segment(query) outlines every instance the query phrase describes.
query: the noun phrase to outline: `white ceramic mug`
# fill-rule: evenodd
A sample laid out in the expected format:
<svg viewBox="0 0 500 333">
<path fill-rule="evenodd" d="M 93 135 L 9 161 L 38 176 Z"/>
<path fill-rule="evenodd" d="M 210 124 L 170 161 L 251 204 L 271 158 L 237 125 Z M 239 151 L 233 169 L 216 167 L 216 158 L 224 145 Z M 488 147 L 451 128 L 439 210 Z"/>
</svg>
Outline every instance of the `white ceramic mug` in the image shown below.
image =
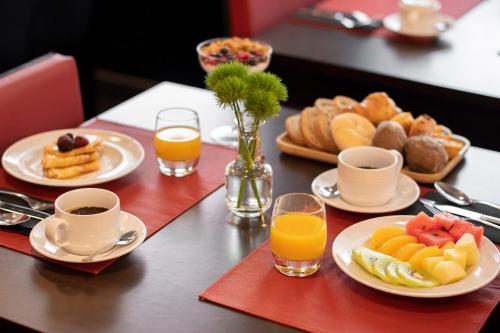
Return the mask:
<svg viewBox="0 0 500 333">
<path fill-rule="evenodd" d="M 359 206 L 377 206 L 385 204 L 393 198 L 395 194 L 399 176 L 403 163 L 403 157 L 399 152 L 371 146 L 366 146 L 362 147 L 355 147 L 347 149 L 341 152 L 338 157 L 338 188 L 342 200 L 351 204 Z"/>
<path fill-rule="evenodd" d="M 78 255 L 90 255 L 106 246 L 118 241 L 120 234 L 120 201 L 117 195 L 110 191 L 96 188 L 83 188 L 67 192 L 58 197 L 55 202 L 55 217 L 49 218 L 45 231 L 46 238 L 66 251 Z M 70 212 L 83 207 L 100 207 L 108 209 L 100 213 L 88 215 L 77 215 Z"/>
<path fill-rule="evenodd" d="M 441 3 L 436 0 L 400 0 L 399 5 L 399 11 L 401 26 L 401 31 L 412 32 L 418 32 L 435 30 L 435 25 L 439 18 L 439 14 L 441 7 Z"/>
</svg>

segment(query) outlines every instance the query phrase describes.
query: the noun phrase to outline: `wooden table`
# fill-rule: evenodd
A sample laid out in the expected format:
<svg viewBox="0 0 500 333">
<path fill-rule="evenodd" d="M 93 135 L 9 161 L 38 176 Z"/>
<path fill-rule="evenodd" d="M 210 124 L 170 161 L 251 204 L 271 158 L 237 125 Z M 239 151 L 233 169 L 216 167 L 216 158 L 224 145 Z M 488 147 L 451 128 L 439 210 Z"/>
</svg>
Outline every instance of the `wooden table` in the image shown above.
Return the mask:
<svg viewBox="0 0 500 333">
<path fill-rule="evenodd" d="M 225 207 L 223 187 L 195 206 L 152 237 L 129 255 L 121 259 L 97 276 L 93 276 L 72 270 L 0 247 L 0 316 L 3 320 L 0 324 L 11 330 L 19 325 L 46 332 L 159 332 L 164 331 L 187 332 L 290 332 L 295 330 L 281 325 L 198 300 L 197 295 L 265 240 L 268 236 L 267 229 L 238 227 L 227 223 L 228 213 Z M 275 147 L 275 137 L 283 131 L 283 123 L 286 116 L 293 114 L 296 110 L 284 109 L 280 117 L 270 121 L 263 127 L 263 150 L 269 162 L 274 167 L 274 196 L 296 191 L 309 192 L 311 181 L 317 175 L 333 166 L 282 154 Z M 500 153 L 472 147 L 467 154 L 465 160 L 446 180 L 477 197 L 498 202 L 499 177 L 493 177 L 500 162 Z M 151 90 L 113 110 L 118 113 L 147 105 L 155 102 Z"/>
<path fill-rule="evenodd" d="M 335 28 L 331 29 L 308 25 L 285 22 L 256 37 L 273 45 L 273 59 L 270 69 L 283 77 L 285 82 L 290 84 L 290 96 L 295 105 L 302 107 L 312 104 L 317 97 L 332 97 L 337 94 L 344 94 L 359 99 L 373 91 L 386 90 L 403 109 L 411 111 L 416 114 L 428 113 L 457 132 L 470 138 L 477 145 L 500 151 L 500 145 L 495 138 L 495 127 L 498 122 L 500 103 L 500 44 L 494 33 L 500 31 L 500 0 L 488 0 L 478 5 L 457 20 L 455 26 L 434 42 L 428 43 L 388 39 L 377 36 L 358 34 Z"/>
</svg>

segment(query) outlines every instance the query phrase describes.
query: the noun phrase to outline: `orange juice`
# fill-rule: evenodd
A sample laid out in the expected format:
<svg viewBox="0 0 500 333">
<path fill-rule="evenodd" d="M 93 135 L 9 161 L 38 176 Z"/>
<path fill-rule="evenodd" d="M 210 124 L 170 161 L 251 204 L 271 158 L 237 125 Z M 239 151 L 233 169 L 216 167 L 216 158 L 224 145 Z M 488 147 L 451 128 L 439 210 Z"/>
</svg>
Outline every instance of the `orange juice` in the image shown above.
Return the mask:
<svg viewBox="0 0 500 333">
<path fill-rule="evenodd" d="M 160 129 L 161 130 L 156 131 L 154 141 L 157 156 L 166 161 L 188 161 L 197 159 L 200 155 L 201 151 L 201 139 L 199 131 L 195 128 L 184 126 L 173 126 Z"/>
<path fill-rule="evenodd" d="M 317 216 L 301 213 L 292 213 L 276 216 L 273 221 L 271 227 L 271 245 L 272 251 L 275 255 L 288 260 L 309 260 L 318 258 L 322 256 L 326 245 L 327 235 L 326 231 L 327 229 L 325 220 Z"/>
</svg>

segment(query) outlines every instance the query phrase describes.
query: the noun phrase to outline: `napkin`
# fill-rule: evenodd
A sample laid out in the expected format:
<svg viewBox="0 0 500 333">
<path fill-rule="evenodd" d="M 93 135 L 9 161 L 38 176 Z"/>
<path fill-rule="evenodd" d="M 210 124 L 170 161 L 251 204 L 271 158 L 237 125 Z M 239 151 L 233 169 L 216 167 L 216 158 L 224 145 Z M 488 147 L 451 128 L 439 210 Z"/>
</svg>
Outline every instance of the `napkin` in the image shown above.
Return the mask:
<svg viewBox="0 0 500 333">
<path fill-rule="evenodd" d="M 446 199 L 442 197 L 439 193 L 434 191 L 430 191 L 423 196 L 424 198 L 435 201 L 436 203 L 450 205 L 459 207 L 474 211 L 482 214 L 494 216 L 500 218 L 500 211 L 494 208 L 480 204 L 473 204 L 467 207 L 463 207 L 455 205 Z M 472 220 L 467 220 L 477 226 L 482 226 L 484 229 L 484 236 L 485 236 L 495 243 L 500 243 L 500 231 L 488 226 Z M 423 204 L 418 201 L 406 210 L 404 211 L 410 214 L 417 214 L 421 211 L 425 211 L 428 215 L 432 215 L 425 207 Z"/>
<path fill-rule="evenodd" d="M 25 235 L 29 235 L 32 228 L 41 221 L 38 219 L 30 218 L 29 220 L 23 223 L 17 225 L 11 226 L 0 226 L 0 230 L 17 232 Z M 24 200 L 14 196 L 5 194 L 0 194 L 0 201 L 6 202 L 30 208 Z M 45 210 L 46 213 L 53 214 L 55 210 Z M 47 200 L 43 200 L 35 197 L 32 198 L 45 202 L 49 202 Z M 0 212 L 4 212 L 1 208 Z M 6 190 L 11 190 L 9 189 L 2 188 Z"/>
</svg>

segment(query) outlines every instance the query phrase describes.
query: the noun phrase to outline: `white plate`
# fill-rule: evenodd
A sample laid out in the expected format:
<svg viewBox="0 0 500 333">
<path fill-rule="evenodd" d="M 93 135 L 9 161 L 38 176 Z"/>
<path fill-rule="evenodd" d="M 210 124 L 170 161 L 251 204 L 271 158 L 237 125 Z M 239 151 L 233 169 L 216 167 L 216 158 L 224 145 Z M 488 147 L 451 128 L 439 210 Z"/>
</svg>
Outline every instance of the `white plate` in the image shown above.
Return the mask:
<svg viewBox="0 0 500 333">
<path fill-rule="evenodd" d="M 64 262 L 77 263 L 82 263 L 82 258 L 86 257 L 66 252 L 65 250 L 47 240 L 45 236 L 45 230 L 47 219 L 45 219 L 37 223 L 30 233 L 30 242 L 35 251 L 49 258 Z M 138 238 L 132 243 L 128 245 L 119 247 L 97 256 L 92 261 L 88 261 L 85 263 L 104 261 L 122 256 L 132 251 L 140 245 L 145 239 L 147 230 L 144 224 L 140 219 L 133 215 L 122 211 L 120 218 L 120 229 L 122 233 L 135 229 L 138 233 Z"/>
<path fill-rule="evenodd" d="M 451 17 L 446 15 L 440 14 L 436 24 L 436 27 L 431 29 L 414 31 L 415 30 L 402 30 L 401 25 L 399 13 L 395 13 L 385 17 L 383 20 L 383 24 L 386 29 L 392 32 L 403 35 L 413 37 L 419 37 L 423 38 L 436 37 L 440 34 L 450 29 L 454 23 L 455 20 Z"/>
<path fill-rule="evenodd" d="M 42 185 L 64 187 L 72 187 L 93 185 L 111 181 L 126 175 L 135 170 L 142 162 L 145 154 L 142 145 L 134 139 L 122 133 L 103 130 L 77 128 L 79 129 L 68 129 L 58 130 L 40 133 L 23 139 L 10 146 L 4 153 L 2 157 L 2 165 L 8 173 L 16 178 L 32 183 Z M 43 147 L 48 143 L 57 141 L 58 137 L 68 132 L 77 135 L 87 134 L 100 136 L 103 141 L 103 150 L 100 157 L 101 168 L 99 170 L 85 174 L 75 178 L 65 179 L 51 179 L 44 176 L 41 162 L 43 155 Z"/>
<path fill-rule="evenodd" d="M 328 198 L 322 197 L 319 193 L 319 188 L 323 186 L 329 186 L 337 182 L 338 173 L 336 168 L 334 168 L 321 174 L 314 179 L 311 186 L 313 193 L 327 204 L 336 208 L 348 211 L 360 213 L 384 213 L 391 212 L 403 209 L 413 204 L 418 199 L 420 192 L 419 187 L 415 181 L 409 177 L 400 173 L 395 196 L 386 204 L 379 206 L 370 207 L 353 205 L 342 200 L 341 196 L 334 198 Z"/>
<path fill-rule="evenodd" d="M 332 253 L 336 263 L 342 271 L 355 280 L 365 285 L 381 291 L 398 295 L 425 298 L 437 298 L 453 296 L 468 293 L 478 289 L 486 285 L 490 282 L 498 275 L 500 268 L 500 255 L 495 245 L 484 236 L 480 246 L 480 263 L 467 269 L 467 276 L 463 279 L 454 283 L 430 288 L 413 288 L 389 284 L 379 279 L 367 272 L 351 259 L 351 255 L 353 248 L 363 245 L 377 228 L 390 225 L 405 226 L 406 222 L 414 216 L 404 215 L 395 215 L 375 218 L 359 222 L 347 228 L 338 235 L 335 239 L 332 246 Z"/>
</svg>

